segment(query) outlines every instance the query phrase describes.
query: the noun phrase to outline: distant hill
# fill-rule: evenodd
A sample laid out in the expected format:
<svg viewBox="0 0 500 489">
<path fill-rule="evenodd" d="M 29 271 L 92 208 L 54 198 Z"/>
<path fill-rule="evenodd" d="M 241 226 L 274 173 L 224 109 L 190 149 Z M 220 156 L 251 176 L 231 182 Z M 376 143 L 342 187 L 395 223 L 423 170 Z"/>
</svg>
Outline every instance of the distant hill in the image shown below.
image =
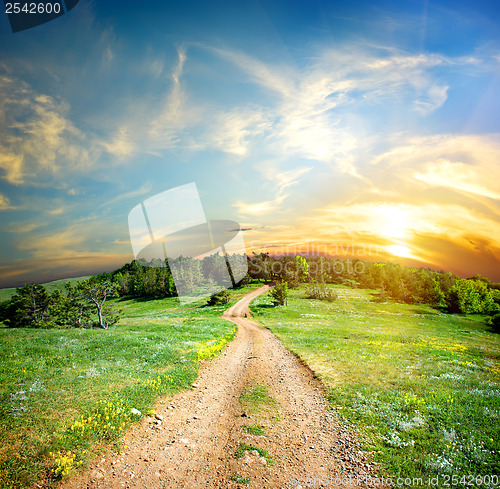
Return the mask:
<svg viewBox="0 0 500 489">
<path fill-rule="evenodd" d="M 64 287 L 67 282 L 75 283 L 86 279 L 92 276 L 82 276 L 80 277 L 70 278 L 57 280 L 41 284 L 47 289 L 50 294 L 56 290 L 64 290 Z M 17 288 L 4 288 L 0 290 L 0 302 L 6 301 L 10 299 L 15 292 Z"/>
</svg>

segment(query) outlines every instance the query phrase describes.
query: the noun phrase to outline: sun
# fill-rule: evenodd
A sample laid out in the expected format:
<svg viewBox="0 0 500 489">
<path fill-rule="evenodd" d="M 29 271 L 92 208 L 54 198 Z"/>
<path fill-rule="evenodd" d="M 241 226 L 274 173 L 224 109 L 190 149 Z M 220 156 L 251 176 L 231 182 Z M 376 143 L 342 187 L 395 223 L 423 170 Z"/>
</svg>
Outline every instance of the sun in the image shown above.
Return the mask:
<svg viewBox="0 0 500 489">
<path fill-rule="evenodd" d="M 397 256 L 407 258 L 411 257 L 411 253 L 409 248 L 403 245 L 392 245 L 387 248 L 387 249 L 391 254 Z"/>
<path fill-rule="evenodd" d="M 382 206 L 379 210 L 379 215 L 381 220 L 380 224 L 379 231 L 384 237 L 393 238 L 403 238 L 405 237 L 408 219 L 405 211 L 397 207 Z"/>
</svg>

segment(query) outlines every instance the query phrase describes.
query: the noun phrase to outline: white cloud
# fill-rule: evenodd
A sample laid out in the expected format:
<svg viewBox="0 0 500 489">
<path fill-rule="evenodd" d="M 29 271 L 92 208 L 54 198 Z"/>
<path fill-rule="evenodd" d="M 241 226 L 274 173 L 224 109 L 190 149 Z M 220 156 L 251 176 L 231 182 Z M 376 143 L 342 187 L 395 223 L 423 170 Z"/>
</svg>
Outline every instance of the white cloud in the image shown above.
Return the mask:
<svg viewBox="0 0 500 489">
<path fill-rule="evenodd" d="M 121 164 L 131 162 L 133 157 L 142 152 L 160 155 L 166 149 L 177 148 L 193 152 L 213 149 L 244 159 L 252 155 L 254 150 L 281 161 L 295 157 L 327 164 L 345 173 L 362 178 L 357 167 L 362 157 L 370 153 L 374 139 L 382 137 L 369 127 L 369 118 L 357 114 L 358 109 L 368 106 L 390 104 L 394 100 L 404 100 L 405 109 L 424 116 L 446 103 L 448 85 L 438 79 L 433 70 L 456 64 L 472 63 L 464 59 L 451 60 L 442 56 L 406 53 L 381 47 L 345 47 L 319 50 L 307 66 L 278 65 L 264 62 L 247 54 L 226 49 L 202 48 L 229 63 L 229 70 L 242 70 L 250 83 L 268 94 L 247 104 L 213 103 L 210 96 L 194 101 L 183 78 L 187 63 L 203 63 L 202 58 L 189 58 L 184 47 L 178 48 L 176 61 L 166 76 L 165 61 L 161 56 L 148 55 L 143 67 L 145 73 L 150 73 L 157 84 L 166 86 L 161 94 L 146 94 L 141 98 L 124 101 L 122 113 L 109 121 L 94 133 L 82 129 L 70 118 L 71 108 L 67 102 L 36 91 L 27 84 L 3 75 L 0 79 L 0 96 L 4 95 L 0 116 L 2 143 L 0 147 L 0 169 L 4 170 L 3 178 L 16 185 L 30 180 L 41 171 L 56 175 L 66 171 L 83 172 L 92 171 L 103 156 L 109 157 Z M 102 35 L 101 45 L 110 51 L 105 55 L 110 64 L 114 65 L 119 47 L 111 31 Z"/>
<path fill-rule="evenodd" d="M 497 166 L 493 168 L 493 173 L 497 173 L 496 177 L 482 172 L 481 169 L 461 162 L 454 162 L 444 159 L 439 159 L 438 161 L 427 164 L 423 172 L 415 172 L 413 176 L 416 179 L 432 186 L 437 186 L 450 188 L 456 190 L 500 200 L 500 194 L 497 184 L 491 181 L 498 182 L 500 177 L 500 172 Z"/>
<path fill-rule="evenodd" d="M 447 101 L 447 96 L 448 86 L 441 86 L 435 85 L 427 90 L 427 97 L 423 99 L 415 101 L 416 110 L 423 114 L 427 114 L 437 109 L 443 105 Z"/>
<path fill-rule="evenodd" d="M 264 215 L 279 210 L 283 203 L 290 195 L 287 189 L 297 184 L 302 176 L 310 171 L 312 167 L 304 167 L 286 171 L 281 171 L 268 162 L 263 162 L 258 168 L 265 178 L 273 183 L 273 193 L 277 196 L 273 199 L 259 202 L 245 202 L 241 200 L 236 201 L 233 206 L 237 208 L 239 214 L 246 216 L 250 215 L 257 216 Z"/>
<path fill-rule="evenodd" d="M 414 107 L 415 113 L 426 115 L 442 106 L 447 100 L 448 85 L 438 81 L 431 71 L 437 67 L 446 67 L 456 62 L 437 55 L 412 54 L 380 47 L 350 48 L 321 50 L 305 68 L 267 64 L 244 53 L 229 50 L 206 48 L 211 52 L 245 72 L 254 83 L 266 90 L 274 97 L 268 104 L 258 107 L 252 106 L 252 117 L 236 118 L 232 109 L 219 115 L 218 120 L 236 119 L 230 130 L 231 137 L 218 136 L 211 132 L 207 144 L 232 154 L 247 154 L 250 146 L 242 143 L 251 134 L 266 134 L 265 146 L 267 151 L 286 158 L 296 156 L 330 164 L 349 174 L 360 177 L 355 165 L 361 151 L 369 145 L 369 138 L 363 128 L 365 121 L 355 116 L 357 109 L 366 105 L 391 103 L 395 100 L 405 100 L 407 107 Z M 249 108 L 239 107 L 240 114 L 245 115 Z M 262 121 L 266 121 L 266 132 L 262 128 Z"/>
<path fill-rule="evenodd" d="M 284 97 L 292 97 L 296 92 L 296 87 L 294 86 L 296 79 L 296 74 L 292 68 L 281 65 L 279 66 L 275 65 L 271 66 L 255 58 L 244 53 L 229 50 L 212 48 L 207 48 L 211 52 L 235 65 L 252 77 L 255 82 Z"/>
<path fill-rule="evenodd" d="M 117 43 L 116 41 L 116 37 L 112 28 L 108 26 L 106 29 L 104 29 L 100 37 L 100 41 L 102 56 L 101 62 L 102 66 L 108 69 L 111 67 L 112 63 L 115 59 L 116 55 L 114 50 Z"/>
<path fill-rule="evenodd" d="M 62 98 L 56 98 L 40 91 L 21 79 L 11 75 L 8 67 L 3 66 L 0 75 L 0 169 L 0 176 L 13 185 L 30 184 L 39 184 L 43 175 L 56 176 L 93 171 L 105 154 L 122 164 L 127 163 L 139 152 L 152 152 L 178 145 L 182 131 L 194 119 L 191 114 L 197 111 L 187 106 L 185 93 L 181 85 L 183 67 L 187 59 L 184 49 L 178 49 L 178 61 L 169 76 L 170 86 L 164 91 L 162 103 L 150 106 L 151 98 L 147 96 L 124 106 L 123 113 L 110 119 L 97 118 L 89 125 L 87 120 L 80 127 L 71 119 L 71 105 Z M 104 51 L 103 58 L 108 69 L 115 56 L 112 50 L 112 33 L 108 33 L 101 38 Z M 162 63 L 155 62 L 154 72 L 162 71 Z"/>
<path fill-rule="evenodd" d="M 65 207 L 67 206 L 62 205 L 55 208 L 46 210 L 45 212 L 50 215 L 63 215 L 67 208 Z"/>
<path fill-rule="evenodd" d="M 234 110 L 230 112 L 220 113 L 215 116 L 215 122 L 213 131 L 209 130 L 206 138 L 209 144 L 224 152 L 239 156 L 244 156 L 248 154 L 251 138 L 264 133 L 270 130 L 271 126 L 269 121 L 260 111 L 243 108 Z"/>
<path fill-rule="evenodd" d="M 271 200 L 253 203 L 244 202 L 239 200 L 234 203 L 234 207 L 236 207 L 239 214 L 242 215 L 247 215 L 258 216 L 268 214 L 277 210 L 288 196 L 289 195 L 283 194 L 279 194 L 276 198 Z"/>
</svg>

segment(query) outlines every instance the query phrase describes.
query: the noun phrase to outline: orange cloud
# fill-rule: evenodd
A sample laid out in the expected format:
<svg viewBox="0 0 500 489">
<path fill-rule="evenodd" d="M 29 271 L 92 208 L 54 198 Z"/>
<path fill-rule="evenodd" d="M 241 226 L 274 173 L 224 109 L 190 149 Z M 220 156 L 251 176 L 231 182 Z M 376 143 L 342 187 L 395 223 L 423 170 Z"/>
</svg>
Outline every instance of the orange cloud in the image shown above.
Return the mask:
<svg viewBox="0 0 500 489">
<path fill-rule="evenodd" d="M 271 227 L 249 232 L 247 246 L 252 251 L 266 251 L 272 254 L 297 253 L 319 253 L 325 255 L 356 258 L 372 261 L 389 260 L 415 266 L 431 266 L 435 268 L 450 270 L 465 276 L 481 273 L 500 280 L 500 223 L 495 219 L 470 208 L 454 204 L 441 205 L 432 203 L 422 205 L 398 203 L 367 202 L 358 204 L 329 206 L 318 211 L 312 216 L 301 217 L 296 226 Z"/>
</svg>

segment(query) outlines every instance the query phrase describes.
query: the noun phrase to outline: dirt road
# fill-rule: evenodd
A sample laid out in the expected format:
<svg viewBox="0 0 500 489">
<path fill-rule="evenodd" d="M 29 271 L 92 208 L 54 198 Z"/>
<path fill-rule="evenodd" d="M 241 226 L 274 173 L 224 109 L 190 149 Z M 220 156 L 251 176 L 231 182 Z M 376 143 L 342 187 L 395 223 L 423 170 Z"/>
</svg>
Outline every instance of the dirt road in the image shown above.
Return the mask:
<svg viewBox="0 0 500 489">
<path fill-rule="evenodd" d="M 162 422 L 149 418 L 127 434 L 124 441 L 128 448 L 120 455 L 110 454 L 77 478 L 63 484 L 64 489 L 89 488 L 182 488 L 193 489 L 246 487 L 250 488 L 321 487 L 371 487 L 357 482 L 368 474 L 375 478 L 372 468 L 354 446 L 354 435 L 336 421 L 335 417 L 327 408 L 321 385 L 309 369 L 287 350 L 273 334 L 249 319 L 248 305 L 251 300 L 269 289 L 265 286 L 249 294 L 227 310 L 223 316 L 238 326 L 238 335 L 220 357 L 208 363 L 201 371 L 192 391 L 182 392 L 154 407 Z M 307 482 L 305 478 L 316 479 Z"/>
</svg>

